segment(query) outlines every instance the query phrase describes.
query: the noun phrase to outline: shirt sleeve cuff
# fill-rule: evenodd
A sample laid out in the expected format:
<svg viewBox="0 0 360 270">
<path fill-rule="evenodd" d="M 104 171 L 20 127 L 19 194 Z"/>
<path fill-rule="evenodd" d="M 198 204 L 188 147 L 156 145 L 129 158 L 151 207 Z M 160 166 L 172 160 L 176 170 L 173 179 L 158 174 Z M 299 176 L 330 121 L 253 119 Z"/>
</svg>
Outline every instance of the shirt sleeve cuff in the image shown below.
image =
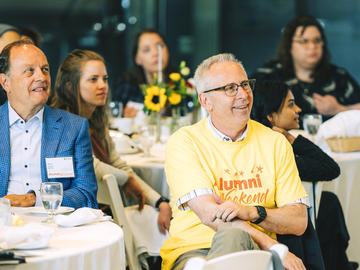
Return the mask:
<svg viewBox="0 0 360 270">
<path fill-rule="evenodd" d="M 179 209 L 184 211 L 186 210 L 190 210 L 190 207 L 188 206 L 188 202 L 193 199 L 200 196 L 209 194 L 213 194 L 214 192 L 212 189 L 208 188 L 204 188 L 200 189 L 197 189 L 190 192 L 179 198 L 177 202 L 177 205 Z"/>
<path fill-rule="evenodd" d="M 301 203 L 307 206 L 307 208 L 311 208 L 311 205 L 309 197 L 305 197 L 301 198 L 297 200 L 287 204 L 288 205 L 299 203 Z"/>
</svg>

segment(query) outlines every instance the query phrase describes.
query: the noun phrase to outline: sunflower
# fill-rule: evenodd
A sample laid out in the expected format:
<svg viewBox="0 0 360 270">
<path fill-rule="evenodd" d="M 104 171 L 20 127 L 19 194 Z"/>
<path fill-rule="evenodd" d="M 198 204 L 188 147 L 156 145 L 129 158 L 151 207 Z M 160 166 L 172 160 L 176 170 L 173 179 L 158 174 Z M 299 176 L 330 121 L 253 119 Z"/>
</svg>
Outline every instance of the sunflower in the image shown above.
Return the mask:
<svg viewBox="0 0 360 270">
<path fill-rule="evenodd" d="M 160 109 L 164 107 L 167 99 L 167 97 L 165 93 L 166 92 L 165 88 L 160 88 L 157 86 L 151 86 L 146 89 L 146 94 L 145 98 L 144 103 L 147 109 L 153 111 L 160 111 Z"/>
<path fill-rule="evenodd" d="M 171 105 L 176 105 L 180 103 L 182 98 L 181 99 L 181 95 L 177 93 L 173 92 L 172 92 L 169 97 L 168 100 Z"/>
</svg>

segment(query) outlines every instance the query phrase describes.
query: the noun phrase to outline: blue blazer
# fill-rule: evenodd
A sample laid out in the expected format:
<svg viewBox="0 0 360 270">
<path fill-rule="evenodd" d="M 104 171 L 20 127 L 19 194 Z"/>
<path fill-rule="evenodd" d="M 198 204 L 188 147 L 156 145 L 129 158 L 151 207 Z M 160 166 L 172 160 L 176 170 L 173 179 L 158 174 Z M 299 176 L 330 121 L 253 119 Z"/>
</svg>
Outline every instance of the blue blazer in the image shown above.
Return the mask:
<svg viewBox="0 0 360 270">
<path fill-rule="evenodd" d="M 44 109 L 41 144 L 41 174 L 42 182 L 54 181 L 63 183 L 63 198 L 62 205 L 76 208 L 85 207 L 97 208 L 97 204 L 96 200 L 97 186 L 93 165 L 92 149 L 89 134 L 89 127 L 86 119 L 59 109 L 53 108 L 45 105 Z M 8 101 L 0 107 L 0 198 L 7 194 L 11 163 L 10 150 L 9 119 L 8 105 Z M 58 157 L 63 157 L 67 156 L 73 156 L 75 178 L 56 178 L 48 179 L 46 169 L 45 158 Z"/>
</svg>

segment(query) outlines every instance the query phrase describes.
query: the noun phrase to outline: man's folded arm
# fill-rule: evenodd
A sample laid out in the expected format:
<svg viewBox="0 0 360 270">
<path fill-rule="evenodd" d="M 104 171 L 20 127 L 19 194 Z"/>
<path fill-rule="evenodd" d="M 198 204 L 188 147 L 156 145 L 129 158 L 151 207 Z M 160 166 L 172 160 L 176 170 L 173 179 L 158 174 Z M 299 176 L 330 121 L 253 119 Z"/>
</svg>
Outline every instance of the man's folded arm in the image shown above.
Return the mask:
<svg viewBox="0 0 360 270">
<path fill-rule="evenodd" d="M 214 213 L 216 213 L 219 208 L 219 205 L 216 201 L 214 195 L 209 194 L 207 195 L 203 195 L 190 200 L 188 203 L 189 206 L 195 213 L 200 219 L 203 224 L 210 227 L 216 231 L 223 226 L 228 226 L 235 227 L 239 228 L 248 233 L 259 246 L 262 250 L 267 250 L 273 245 L 278 242 L 266 234 L 258 230 L 246 222 L 238 219 L 228 222 L 224 222 L 220 219 L 214 217 Z"/>
<path fill-rule="evenodd" d="M 270 209 L 266 208 L 267 214 L 267 218 L 258 225 L 268 231 L 273 232 L 277 234 L 292 234 L 300 236 L 304 233 L 307 227 L 307 223 L 308 219 L 307 214 L 307 206 L 301 203 L 294 203 L 296 204 L 291 204 L 278 208 Z"/>
</svg>

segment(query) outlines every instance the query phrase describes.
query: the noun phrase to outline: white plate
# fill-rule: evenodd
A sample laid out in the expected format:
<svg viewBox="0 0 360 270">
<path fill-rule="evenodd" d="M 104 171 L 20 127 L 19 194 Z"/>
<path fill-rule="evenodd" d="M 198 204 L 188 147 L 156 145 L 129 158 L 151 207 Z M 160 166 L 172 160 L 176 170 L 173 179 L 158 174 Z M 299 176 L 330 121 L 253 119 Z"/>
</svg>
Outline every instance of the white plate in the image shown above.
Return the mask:
<svg viewBox="0 0 360 270">
<path fill-rule="evenodd" d="M 43 208 L 45 207 L 40 206 L 37 206 L 33 207 L 29 207 L 27 212 L 30 213 L 43 214 L 47 214 L 47 211 Z M 72 212 L 75 210 L 73 207 L 66 207 L 62 206 L 54 213 L 57 214 L 62 214 Z"/>
</svg>

